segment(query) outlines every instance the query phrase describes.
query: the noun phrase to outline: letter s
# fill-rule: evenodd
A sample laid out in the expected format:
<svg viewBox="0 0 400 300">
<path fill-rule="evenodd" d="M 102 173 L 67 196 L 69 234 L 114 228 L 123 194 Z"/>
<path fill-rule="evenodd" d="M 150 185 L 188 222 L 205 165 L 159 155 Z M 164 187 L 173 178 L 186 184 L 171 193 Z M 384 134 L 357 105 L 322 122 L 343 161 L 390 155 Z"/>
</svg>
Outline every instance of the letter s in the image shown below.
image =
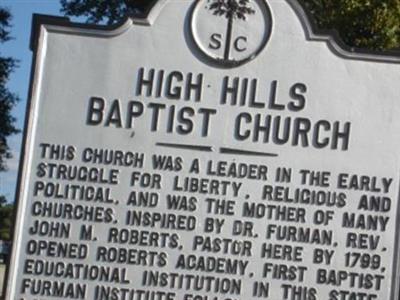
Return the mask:
<svg viewBox="0 0 400 300">
<path fill-rule="evenodd" d="M 210 40 L 209 48 L 215 50 L 220 49 L 222 44 L 221 40 L 222 38 L 221 34 L 219 34 L 215 33 L 211 35 Z"/>
<path fill-rule="evenodd" d="M 305 84 L 301 83 L 296 83 L 291 87 L 290 92 L 290 97 L 295 101 L 291 101 L 288 105 L 289 110 L 297 112 L 300 111 L 304 109 L 306 105 L 306 100 L 305 95 L 307 92 L 307 87 Z"/>
</svg>

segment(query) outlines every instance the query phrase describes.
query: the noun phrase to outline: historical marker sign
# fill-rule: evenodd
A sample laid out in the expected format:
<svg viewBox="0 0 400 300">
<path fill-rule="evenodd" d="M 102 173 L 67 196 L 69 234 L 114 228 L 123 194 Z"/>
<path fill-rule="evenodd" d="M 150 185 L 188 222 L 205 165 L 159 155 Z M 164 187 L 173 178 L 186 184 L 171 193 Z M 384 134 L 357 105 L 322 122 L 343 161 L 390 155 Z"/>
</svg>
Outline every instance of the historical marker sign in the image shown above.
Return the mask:
<svg viewBox="0 0 400 300">
<path fill-rule="evenodd" d="M 35 60 L 25 144 L 24 163 L 21 171 L 17 223 L 6 299 L 209 300 L 269 299 L 276 300 L 398 300 L 398 234 L 400 146 L 399 58 L 344 51 L 332 36 L 318 34 L 311 27 L 301 7 L 295 0 L 217 1 L 167 1 L 159 0 L 145 17 L 130 18 L 115 28 L 93 27 L 69 23 L 66 19 L 37 17 L 33 38 Z"/>
</svg>

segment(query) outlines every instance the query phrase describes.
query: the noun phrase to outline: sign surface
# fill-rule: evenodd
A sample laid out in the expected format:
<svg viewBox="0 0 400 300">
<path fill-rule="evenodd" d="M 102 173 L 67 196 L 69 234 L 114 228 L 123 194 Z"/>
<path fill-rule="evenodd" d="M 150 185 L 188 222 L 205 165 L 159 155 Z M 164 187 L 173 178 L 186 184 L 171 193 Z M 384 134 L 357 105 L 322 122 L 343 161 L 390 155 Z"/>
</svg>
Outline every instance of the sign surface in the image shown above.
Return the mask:
<svg viewBox="0 0 400 300">
<path fill-rule="evenodd" d="M 70 23 L 64 19 L 40 17 L 33 36 L 35 58 L 22 168 L 20 173 L 18 215 L 6 299 L 183 300 L 245 300 L 249 299 L 296 300 L 398 300 L 398 234 L 400 146 L 399 58 L 346 51 L 331 36 L 315 33 L 300 5 L 293 0 L 217 1 L 187 1 L 159 0 L 145 17 L 130 18 L 118 27 L 108 29 Z"/>
</svg>

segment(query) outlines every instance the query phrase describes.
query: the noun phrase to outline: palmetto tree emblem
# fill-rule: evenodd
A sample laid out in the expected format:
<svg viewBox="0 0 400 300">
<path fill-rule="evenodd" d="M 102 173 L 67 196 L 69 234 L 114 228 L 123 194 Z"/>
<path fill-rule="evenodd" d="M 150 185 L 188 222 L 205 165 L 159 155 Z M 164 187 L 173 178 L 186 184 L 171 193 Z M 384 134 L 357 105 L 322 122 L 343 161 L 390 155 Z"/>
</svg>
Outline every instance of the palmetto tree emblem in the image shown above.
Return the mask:
<svg viewBox="0 0 400 300">
<path fill-rule="evenodd" d="M 195 0 L 189 15 L 190 37 L 188 45 L 194 45 L 193 54 L 205 62 L 217 67 L 228 68 L 234 68 L 242 65 L 256 58 L 265 48 L 271 36 L 272 32 L 273 19 L 268 2 L 270 0 Z"/>
<path fill-rule="evenodd" d="M 210 4 L 208 9 L 212 11 L 215 16 L 224 17 L 228 20 L 227 29 L 225 40 L 224 59 L 229 60 L 230 55 L 230 51 L 232 39 L 233 24 L 234 20 L 246 21 L 248 16 L 255 14 L 255 10 L 249 6 L 250 0 L 209 0 Z"/>
</svg>

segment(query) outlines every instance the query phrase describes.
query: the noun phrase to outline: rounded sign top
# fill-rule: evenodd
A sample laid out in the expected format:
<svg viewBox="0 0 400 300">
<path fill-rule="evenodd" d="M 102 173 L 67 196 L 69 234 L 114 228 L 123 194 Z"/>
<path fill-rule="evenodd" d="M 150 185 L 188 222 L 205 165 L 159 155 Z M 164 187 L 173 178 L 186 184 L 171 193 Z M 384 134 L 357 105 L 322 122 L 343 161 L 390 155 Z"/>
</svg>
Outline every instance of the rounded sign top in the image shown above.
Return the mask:
<svg viewBox="0 0 400 300">
<path fill-rule="evenodd" d="M 272 27 L 272 18 L 270 10 L 265 0 L 198 0 L 191 17 L 191 29 L 194 41 L 200 51 L 209 59 L 216 64 L 222 67 L 234 67 L 245 63 L 256 57 L 264 48 L 270 38 Z"/>
</svg>

